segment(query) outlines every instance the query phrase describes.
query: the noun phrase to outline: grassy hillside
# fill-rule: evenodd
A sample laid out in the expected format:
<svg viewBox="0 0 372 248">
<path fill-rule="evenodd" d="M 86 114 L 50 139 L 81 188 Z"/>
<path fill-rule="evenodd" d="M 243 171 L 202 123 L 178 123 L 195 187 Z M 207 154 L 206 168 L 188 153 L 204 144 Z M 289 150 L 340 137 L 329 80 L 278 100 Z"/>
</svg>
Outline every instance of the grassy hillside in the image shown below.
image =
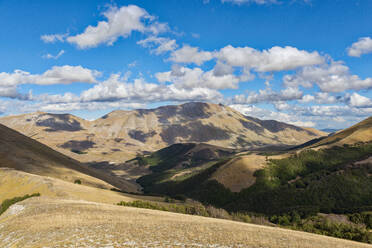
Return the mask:
<svg viewBox="0 0 372 248">
<path fill-rule="evenodd" d="M 346 129 L 337 132 L 324 139 L 321 140 L 313 145 L 311 146 L 313 147 L 328 146 L 334 145 L 353 144 L 359 142 L 368 142 L 372 140 L 372 117 L 370 117 Z"/>
<path fill-rule="evenodd" d="M 7 167 L 39 175 L 57 178 L 71 182 L 78 180 L 82 181 L 83 184 L 102 188 L 110 188 L 117 187 L 123 190 L 130 191 L 137 191 L 137 186 L 130 183 L 124 180 L 118 179 L 100 171 L 95 170 L 48 147 L 36 141 L 0 124 L 0 167 Z"/>
<path fill-rule="evenodd" d="M 352 163 L 372 156 L 372 143 L 365 143 L 352 146 L 334 147 L 318 151 L 306 150 L 287 158 L 281 159 L 269 159 L 269 166 L 255 172 L 256 181 L 252 186 L 237 193 L 233 193 L 215 180 L 211 180 L 211 176 L 222 166 L 226 164 L 226 158 L 216 163 L 199 173 L 178 181 L 163 181 L 161 177 L 156 179 L 150 175 L 143 177 L 138 180 L 145 188 L 149 192 L 163 193 L 172 195 L 179 194 L 185 194 L 196 199 L 235 211 L 251 211 L 268 214 L 284 213 L 296 209 L 328 212 L 342 212 L 353 211 L 358 208 L 367 208 L 372 205 L 372 179 L 371 175 L 372 169 L 371 164 L 354 164 Z"/>
<path fill-rule="evenodd" d="M 154 184 L 157 184 L 163 182 L 175 182 L 179 181 L 181 182 L 201 172 L 210 167 L 220 159 L 234 155 L 234 150 L 211 145 L 200 143 L 201 144 L 189 143 L 185 143 L 183 144 L 175 144 L 151 154 L 152 155 L 138 157 L 134 160 L 141 166 L 147 166 L 152 172 L 151 174 L 140 177 L 137 181 L 139 182 L 146 193 L 151 188 L 152 193 L 156 193 L 153 189 Z"/>
<path fill-rule="evenodd" d="M 289 247 L 298 248 L 312 248 L 316 247 L 327 248 L 354 248 L 371 247 L 366 244 L 295 231 L 278 228 L 241 223 L 218 219 L 200 217 L 146 209 L 142 209 L 72 200 L 53 199 L 43 197 L 27 199 L 14 205 L 0 217 L 0 247 L 46 247 L 52 245 L 56 247 L 192 247 L 250 247 L 285 248 Z"/>
<path fill-rule="evenodd" d="M 238 192 L 233 192 L 228 188 L 215 179 L 220 179 L 214 175 L 225 167 L 233 163 L 237 158 L 226 158 L 216 162 L 196 174 L 177 180 L 165 180 L 170 177 L 165 173 L 158 177 L 150 175 L 141 178 L 137 181 L 143 186 L 146 192 L 169 195 L 175 197 L 182 195 L 225 209 L 231 212 L 249 212 L 268 216 L 274 222 L 278 220 L 272 216 L 296 216 L 304 220 L 319 213 L 331 213 L 344 214 L 361 213 L 367 211 L 372 211 L 372 164 L 367 161 L 363 163 L 356 162 L 372 156 L 372 143 L 360 143 L 353 145 L 336 146 L 320 150 L 306 150 L 288 157 L 280 159 L 268 159 L 268 165 L 254 172 L 255 182 L 249 187 Z M 365 241 L 367 237 L 359 234 L 351 237 L 360 241 Z M 320 224 L 323 233 L 326 227 Z M 346 229 L 340 233 L 345 236 Z M 288 224 L 292 223 L 289 217 Z M 318 230 L 309 228 L 308 230 Z"/>
<path fill-rule="evenodd" d="M 12 169 L 0 168 L 0 203 L 6 199 L 22 196 L 28 194 L 40 193 L 43 196 L 51 198 L 61 198 L 77 200 L 82 200 L 101 203 L 115 204 L 121 201 L 133 201 L 138 200 L 147 201 L 164 202 L 164 198 L 148 196 L 126 194 L 106 189 L 102 189 L 73 183 L 50 177 L 40 176 Z"/>
</svg>

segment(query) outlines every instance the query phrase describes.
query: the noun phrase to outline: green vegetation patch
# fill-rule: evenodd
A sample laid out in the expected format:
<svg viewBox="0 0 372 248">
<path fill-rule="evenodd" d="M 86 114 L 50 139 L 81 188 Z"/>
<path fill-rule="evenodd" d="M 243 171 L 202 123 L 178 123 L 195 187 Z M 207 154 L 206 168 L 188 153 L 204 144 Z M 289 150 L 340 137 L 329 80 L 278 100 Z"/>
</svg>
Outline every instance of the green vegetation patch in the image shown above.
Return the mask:
<svg viewBox="0 0 372 248">
<path fill-rule="evenodd" d="M 274 215 L 270 217 L 270 221 L 282 227 L 313 233 L 323 235 L 352 240 L 362 242 L 368 243 L 372 243 L 372 234 L 369 229 L 364 223 L 354 223 L 350 220 L 352 219 L 349 215 L 350 221 L 346 216 L 341 215 L 337 216 L 341 220 L 331 220 L 325 215 L 317 215 L 302 219 L 298 213 L 293 212 L 290 214 L 278 215 Z M 341 218 L 346 217 L 346 219 Z"/>
<path fill-rule="evenodd" d="M 21 197 L 16 197 L 9 199 L 4 200 L 0 206 L 0 215 L 6 211 L 10 206 L 16 203 L 32 197 L 35 197 L 40 196 L 40 193 L 36 193 L 29 195 L 27 194 Z"/>
</svg>

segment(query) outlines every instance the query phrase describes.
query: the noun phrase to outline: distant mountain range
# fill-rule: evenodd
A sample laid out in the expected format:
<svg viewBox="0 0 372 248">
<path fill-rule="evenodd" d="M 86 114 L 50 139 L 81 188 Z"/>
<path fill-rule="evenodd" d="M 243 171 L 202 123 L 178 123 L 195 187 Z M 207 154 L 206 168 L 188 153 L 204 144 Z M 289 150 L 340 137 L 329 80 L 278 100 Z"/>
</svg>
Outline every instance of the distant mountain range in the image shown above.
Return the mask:
<svg viewBox="0 0 372 248">
<path fill-rule="evenodd" d="M 329 133 L 333 133 L 338 131 L 342 129 L 336 129 L 328 128 L 324 128 L 326 129 L 321 129 L 319 130 L 325 132 Z"/>
<path fill-rule="evenodd" d="M 286 146 L 297 145 L 318 137 L 326 135 L 326 133 L 313 129 L 300 127 L 272 120 L 262 120 L 244 115 L 237 111 L 225 105 L 196 102 L 192 102 L 176 106 L 165 106 L 154 109 L 141 109 L 130 111 L 116 110 L 94 121 L 88 121 L 69 114 L 54 114 L 39 112 L 14 116 L 0 117 L 0 123 L 12 128 L 49 146 L 58 151 L 83 162 L 122 162 L 140 154 L 152 152 L 176 143 L 204 143 L 229 148 L 261 148 L 267 146 Z"/>
</svg>

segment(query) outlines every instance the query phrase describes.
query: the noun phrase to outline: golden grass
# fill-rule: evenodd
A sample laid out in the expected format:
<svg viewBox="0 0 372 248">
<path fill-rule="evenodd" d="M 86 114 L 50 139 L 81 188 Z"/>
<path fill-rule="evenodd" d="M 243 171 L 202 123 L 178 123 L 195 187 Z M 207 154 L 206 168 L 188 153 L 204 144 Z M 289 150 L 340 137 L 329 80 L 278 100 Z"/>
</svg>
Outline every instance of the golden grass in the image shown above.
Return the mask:
<svg viewBox="0 0 372 248">
<path fill-rule="evenodd" d="M 26 194 L 39 193 L 43 196 L 47 196 L 53 198 L 62 197 L 66 199 L 83 200 L 101 203 L 115 204 L 121 201 L 130 201 L 139 200 L 163 202 L 165 200 L 161 197 L 156 197 L 126 194 L 104 189 L 71 183 L 54 178 L 35 175 L 10 169 L 0 168 L 0 201 L 18 196 L 22 196 Z"/>
<path fill-rule="evenodd" d="M 283 229 L 229 221 L 225 220 L 186 215 L 145 209 L 134 208 L 72 200 L 52 199 L 44 197 L 39 197 L 26 200 L 18 203 L 12 207 L 0 217 L 0 247 L 119 247 L 243 247 L 256 248 L 260 247 L 271 248 L 311 248 L 315 247 L 328 248 L 348 248 L 371 247 L 370 245 L 318 235 Z"/>
<path fill-rule="evenodd" d="M 259 155 L 255 154 L 245 155 L 246 156 L 237 157 L 229 161 L 223 165 L 212 175 L 211 179 L 215 179 L 233 192 L 238 192 L 245 188 L 247 188 L 254 184 L 256 179 L 254 176 L 254 172 L 265 167 L 267 163 L 266 160 L 266 156 Z M 268 159 L 278 159 L 286 157 L 291 154 L 282 154 L 268 157 Z"/>
<path fill-rule="evenodd" d="M 22 171 L 43 176 L 58 178 L 69 182 L 73 182 L 78 179 L 84 182 L 84 184 L 102 188 L 113 188 L 114 186 L 126 191 L 133 192 L 137 192 L 139 187 L 137 184 L 125 180 L 111 175 L 104 171 L 100 171 L 93 169 L 46 146 L 7 127 L 0 125 L 0 168 L 3 167 L 13 168 Z"/>
<path fill-rule="evenodd" d="M 222 166 L 212 175 L 211 179 L 215 179 L 220 183 L 234 192 L 238 192 L 242 189 L 247 188 L 255 183 L 255 178 L 253 175 L 256 170 L 261 169 L 265 166 L 266 162 L 265 161 L 265 156 L 260 156 L 255 154 L 251 154 L 246 156 L 238 157 L 231 160 Z"/>
<path fill-rule="evenodd" d="M 313 145 L 312 146 L 322 146 L 331 147 L 329 146 L 348 144 L 353 144 L 359 142 L 368 142 L 372 140 L 372 117 L 370 117 L 358 123 L 349 128 L 339 131 L 333 135 L 324 139 Z"/>
</svg>

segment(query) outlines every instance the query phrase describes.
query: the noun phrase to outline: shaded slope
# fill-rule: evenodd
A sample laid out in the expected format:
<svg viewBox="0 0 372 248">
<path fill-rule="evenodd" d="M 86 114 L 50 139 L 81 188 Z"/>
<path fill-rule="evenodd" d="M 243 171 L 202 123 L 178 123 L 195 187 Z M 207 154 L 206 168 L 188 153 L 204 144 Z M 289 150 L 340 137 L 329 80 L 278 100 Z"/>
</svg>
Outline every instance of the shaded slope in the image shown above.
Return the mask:
<svg viewBox="0 0 372 248">
<path fill-rule="evenodd" d="M 181 143 L 179 144 L 175 144 L 155 152 L 150 155 L 146 156 L 142 156 L 135 159 L 141 165 L 149 165 L 149 169 L 155 172 L 161 172 L 172 169 L 179 168 L 188 168 L 195 167 L 202 164 L 210 161 L 217 160 L 223 157 L 231 156 L 235 153 L 233 149 L 226 148 L 200 143 Z"/>
<path fill-rule="evenodd" d="M 139 157 L 129 162 L 135 162 L 142 166 L 147 166 L 153 173 L 138 178 L 137 181 L 143 187 L 145 192 L 148 192 L 164 194 L 171 194 L 172 189 L 165 190 L 168 186 L 168 184 L 181 183 L 186 179 L 204 172 L 206 170 L 212 166 L 217 162 L 221 160 L 225 160 L 234 154 L 235 150 L 215 146 L 206 144 L 184 143 L 186 144 L 175 144 L 143 157 Z"/>
</svg>

